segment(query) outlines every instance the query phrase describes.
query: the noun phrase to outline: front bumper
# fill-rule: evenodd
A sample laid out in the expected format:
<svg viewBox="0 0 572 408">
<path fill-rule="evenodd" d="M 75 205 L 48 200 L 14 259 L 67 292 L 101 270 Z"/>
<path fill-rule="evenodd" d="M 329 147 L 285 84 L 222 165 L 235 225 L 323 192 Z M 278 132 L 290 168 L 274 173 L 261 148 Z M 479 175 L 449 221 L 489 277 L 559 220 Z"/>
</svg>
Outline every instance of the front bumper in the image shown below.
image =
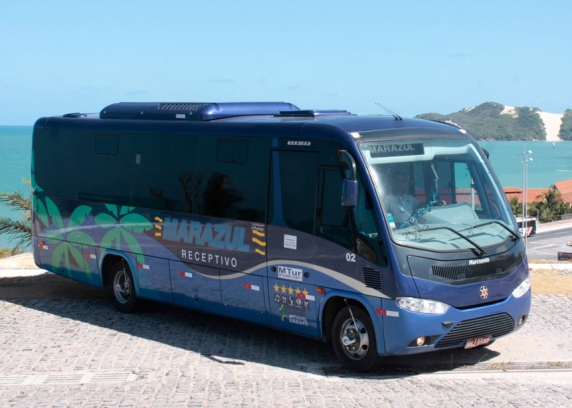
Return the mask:
<svg viewBox="0 0 572 408">
<path fill-rule="evenodd" d="M 502 301 L 467 309 L 459 309 L 452 307 L 445 313 L 440 315 L 434 315 L 411 312 L 398 307 L 395 300 L 383 299 L 383 309 L 394 311 L 384 317 L 383 322 L 386 355 L 403 355 L 412 354 L 463 347 L 468 339 L 486 336 L 492 336 L 492 340 L 516 331 L 526 322 L 531 306 L 531 289 L 519 299 L 511 296 Z M 416 338 L 425 337 L 425 342 L 422 346 L 417 346 Z"/>
</svg>

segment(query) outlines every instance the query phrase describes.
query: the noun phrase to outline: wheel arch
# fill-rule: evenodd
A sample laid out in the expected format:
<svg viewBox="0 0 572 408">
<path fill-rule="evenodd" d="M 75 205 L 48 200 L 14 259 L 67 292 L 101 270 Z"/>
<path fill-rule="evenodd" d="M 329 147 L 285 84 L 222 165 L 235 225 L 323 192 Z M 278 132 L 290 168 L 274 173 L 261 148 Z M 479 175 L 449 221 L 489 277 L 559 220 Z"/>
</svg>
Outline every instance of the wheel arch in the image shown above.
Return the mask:
<svg viewBox="0 0 572 408">
<path fill-rule="evenodd" d="M 332 329 L 334 319 L 341 309 L 348 306 L 360 308 L 368 314 L 373 325 L 378 354 L 385 355 L 385 340 L 383 334 L 382 317 L 377 314 L 373 305 L 367 299 L 360 295 L 351 293 L 337 292 L 338 291 L 329 293 L 330 296 L 322 303 L 323 307 L 321 311 L 321 328 L 322 332 L 321 339 L 326 342 L 331 342 L 332 338 Z"/>
<path fill-rule="evenodd" d="M 119 261 L 125 262 L 129 267 L 134 280 L 134 287 L 138 296 L 139 290 L 138 280 L 137 273 L 137 269 L 132 261 L 126 254 L 120 252 L 110 251 L 104 254 L 101 259 L 100 269 L 101 271 L 103 287 L 108 288 L 111 283 L 111 269 L 114 264 Z"/>
</svg>

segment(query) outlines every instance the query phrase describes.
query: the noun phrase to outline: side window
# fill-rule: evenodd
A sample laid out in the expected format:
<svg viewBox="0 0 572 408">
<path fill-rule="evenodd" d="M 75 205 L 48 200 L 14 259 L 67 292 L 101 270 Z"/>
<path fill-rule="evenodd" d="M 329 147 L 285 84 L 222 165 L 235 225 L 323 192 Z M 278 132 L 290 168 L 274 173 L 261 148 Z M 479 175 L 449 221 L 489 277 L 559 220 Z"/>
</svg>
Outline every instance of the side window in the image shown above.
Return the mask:
<svg viewBox="0 0 572 408">
<path fill-rule="evenodd" d="M 119 139 L 119 135 L 96 135 L 96 139 L 95 152 L 98 155 L 116 156 L 118 152 Z"/>
<path fill-rule="evenodd" d="M 341 205 L 342 180 L 342 175 L 339 169 L 320 169 L 320 179 L 318 205 L 316 216 L 316 235 L 331 241 L 353 251 L 353 239 L 351 229 L 351 222 L 349 210 Z"/>
<path fill-rule="evenodd" d="M 189 186 L 196 198 L 196 212 L 201 215 L 257 222 L 265 222 L 269 175 L 270 139 L 262 139 L 242 137 L 233 139 L 213 136 L 200 136 L 198 140 L 198 151 L 196 172 L 194 181 Z"/>
<path fill-rule="evenodd" d="M 248 151 L 249 145 L 248 141 L 244 140 L 230 140 L 220 139 L 217 144 L 217 161 L 221 163 L 230 163 L 245 164 L 248 159 Z"/>
<path fill-rule="evenodd" d="M 37 129 L 34 138 L 34 176 L 38 186 L 44 190 L 48 196 L 73 199 L 77 199 L 78 178 L 80 141 L 80 137 L 79 132 L 55 130 L 41 130 Z"/>
<path fill-rule="evenodd" d="M 79 199 L 109 203 L 120 205 L 131 205 L 132 191 L 132 170 L 133 162 L 132 149 L 133 135 L 128 133 L 120 134 L 108 134 L 85 131 L 81 136 L 80 158 L 81 157 L 79 176 L 78 193 Z"/>
<path fill-rule="evenodd" d="M 285 151 L 287 152 L 280 152 L 280 172 L 281 176 L 280 183 L 280 187 L 282 200 L 282 209 L 284 221 L 288 227 L 310 234 L 314 234 L 314 222 L 316 206 L 316 195 L 318 176 L 318 155 L 314 153 Z"/>
<path fill-rule="evenodd" d="M 356 206 L 353 211 L 356 231 L 355 245 L 356 247 L 356 253 L 373 263 L 383 266 L 386 266 L 388 262 L 386 247 L 381 232 L 371 197 L 364 188 L 365 184 L 362 178 L 358 176 L 358 201 Z"/>
<path fill-rule="evenodd" d="M 172 135 L 138 134 L 131 162 L 133 166 L 134 181 L 133 188 L 133 206 L 163 210 L 192 213 L 193 203 L 193 197 L 191 189 L 196 163 L 196 137 L 187 135 Z"/>
</svg>

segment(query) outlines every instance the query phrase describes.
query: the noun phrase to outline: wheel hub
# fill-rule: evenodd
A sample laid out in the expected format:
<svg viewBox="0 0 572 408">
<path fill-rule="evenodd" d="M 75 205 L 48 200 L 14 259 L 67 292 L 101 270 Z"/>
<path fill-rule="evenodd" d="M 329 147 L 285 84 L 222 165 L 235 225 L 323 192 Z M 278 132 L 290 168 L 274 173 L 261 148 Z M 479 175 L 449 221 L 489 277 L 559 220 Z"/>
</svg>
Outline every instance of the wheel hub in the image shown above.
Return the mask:
<svg viewBox="0 0 572 408">
<path fill-rule="evenodd" d="M 131 294 L 131 283 L 129 277 L 124 271 L 123 273 L 117 274 L 115 280 L 115 290 L 116 298 L 123 303 L 125 303 L 128 301 Z"/>
<path fill-rule="evenodd" d="M 361 321 L 355 319 L 355 325 L 353 319 L 348 319 L 344 325 L 343 328 L 340 339 L 346 353 L 351 358 L 357 360 L 361 359 L 366 355 L 369 348 L 369 338 L 367 330 Z"/>
</svg>

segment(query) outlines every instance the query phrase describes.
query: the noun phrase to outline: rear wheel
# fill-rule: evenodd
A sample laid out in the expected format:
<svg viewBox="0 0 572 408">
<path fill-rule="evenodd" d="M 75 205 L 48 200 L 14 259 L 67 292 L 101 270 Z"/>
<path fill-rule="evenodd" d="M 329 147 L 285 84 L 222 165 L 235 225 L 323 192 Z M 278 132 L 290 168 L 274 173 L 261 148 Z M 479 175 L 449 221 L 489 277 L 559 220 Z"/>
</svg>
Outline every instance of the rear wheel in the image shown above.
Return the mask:
<svg viewBox="0 0 572 408">
<path fill-rule="evenodd" d="M 364 310 L 354 306 L 351 310 L 347 307 L 341 310 L 334 319 L 332 340 L 334 352 L 341 363 L 347 368 L 351 370 L 361 372 L 368 371 L 376 367 L 380 360 L 377 350 L 376 340 L 372 322 L 369 316 Z"/>
<path fill-rule="evenodd" d="M 120 311 L 126 313 L 130 313 L 135 311 L 138 305 L 138 301 L 135 292 L 133 277 L 129 267 L 124 261 L 118 261 L 111 267 L 111 286 L 110 284 L 111 299 L 114 306 Z"/>
</svg>

